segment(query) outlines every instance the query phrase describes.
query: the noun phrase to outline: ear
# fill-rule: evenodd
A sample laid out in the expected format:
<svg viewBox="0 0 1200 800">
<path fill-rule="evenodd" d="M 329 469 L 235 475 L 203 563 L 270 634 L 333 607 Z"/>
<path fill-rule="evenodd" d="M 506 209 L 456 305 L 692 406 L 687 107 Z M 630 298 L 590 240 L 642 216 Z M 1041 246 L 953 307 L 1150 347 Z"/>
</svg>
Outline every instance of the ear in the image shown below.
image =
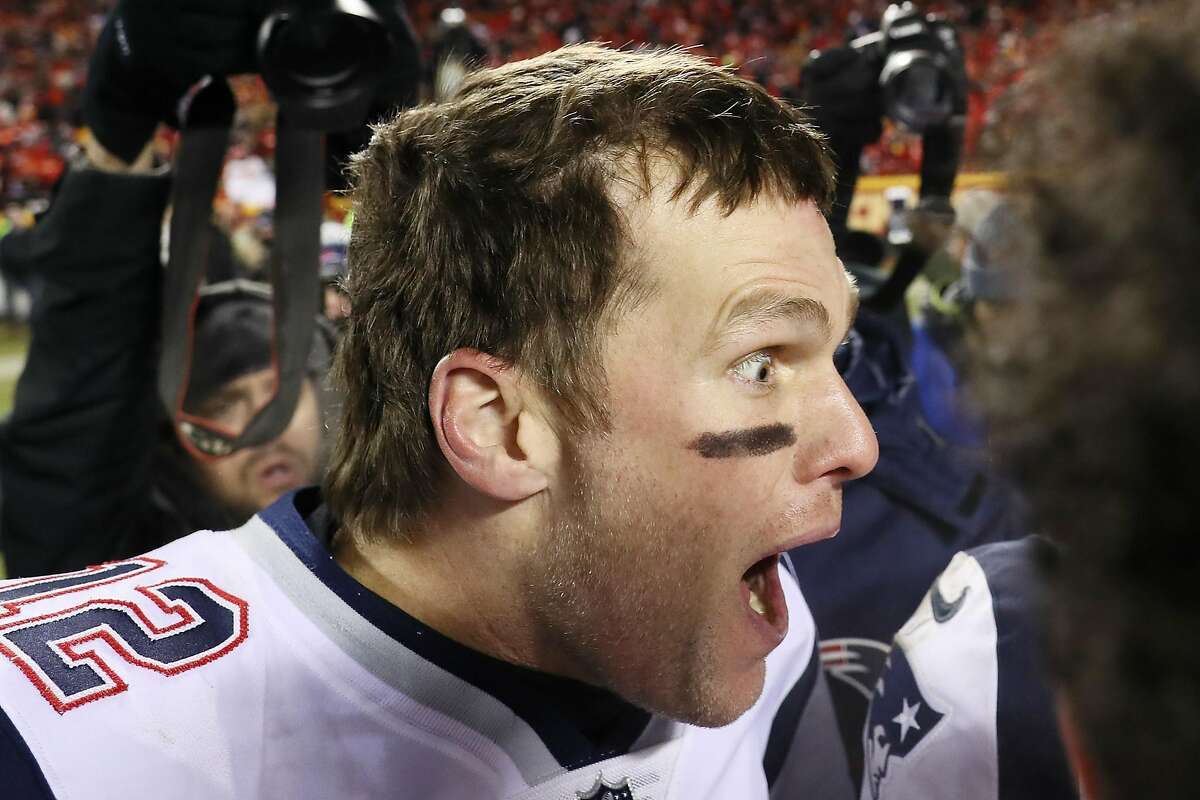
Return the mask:
<svg viewBox="0 0 1200 800">
<path fill-rule="evenodd" d="M 435 368 L 429 387 L 429 406 L 432 424 L 440 449 L 452 468 L 463 481 L 481 493 L 497 500 L 514 502 L 529 498 L 548 487 L 548 478 L 544 466 L 548 443 L 538 417 L 532 412 L 528 389 L 519 382 L 510 364 L 473 349 L 459 349 L 444 357 Z"/>
</svg>

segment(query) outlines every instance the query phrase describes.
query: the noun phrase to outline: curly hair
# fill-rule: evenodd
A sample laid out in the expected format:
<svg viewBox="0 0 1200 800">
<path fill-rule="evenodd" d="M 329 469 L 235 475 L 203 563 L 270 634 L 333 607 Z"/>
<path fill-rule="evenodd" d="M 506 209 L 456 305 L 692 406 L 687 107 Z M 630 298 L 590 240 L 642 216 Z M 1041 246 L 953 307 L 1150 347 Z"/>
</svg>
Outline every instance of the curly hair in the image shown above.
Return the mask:
<svg viewBox="0 0 1200 800">
<path fill-rule="evenodd" d="M 1012 175 L 1029 233 L 1029 296 L 1008 348 L 1017 355 L 986 387 L 997 448 L 1027 488 L 1041 530 L 1062 543 L 1064 556 L 1049 568 L 1048 647 L 1054 676 L 1067 697 L 1107 796 L 1171 798 L 1194 795 L 1190 766 L 1200 749 L 1200 610 L 1200 544 L 1190 507 L 1200 474 L 1200 272 L 1195 269 L 1200 242 L 1200 6 L 1184 2 L 1123 17 L 1106 17 L 1073 33 L 1059 57 L 1026 87 L 1026 138 L 1015 146 Z"/>
</svg>

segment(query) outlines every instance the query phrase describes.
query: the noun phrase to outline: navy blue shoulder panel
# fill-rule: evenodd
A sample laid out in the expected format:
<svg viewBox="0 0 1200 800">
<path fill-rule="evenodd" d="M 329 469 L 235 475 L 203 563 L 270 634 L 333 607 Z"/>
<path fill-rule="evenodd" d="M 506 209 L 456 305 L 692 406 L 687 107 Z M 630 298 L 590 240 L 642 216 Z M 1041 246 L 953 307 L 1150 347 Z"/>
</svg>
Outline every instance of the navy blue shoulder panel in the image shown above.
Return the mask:
<svg viewBox="0 0 1200 800">
<path fill-rule="evenodd" d="M 778 709 L 770 731 L 763 759 L 763 766 L 768 786 L 772 786 L 783 767 L 804 712 L 807 707 L 817 682 L 819 673 L 822 668 L 818 644 L 814 641 L 814 648 L 807 668 L 791 689 Z"/>
<path fill-rule="evenodd" d="M 991 596 L 997 633 L 997 751 L 1000 800 L 1074 800 L 1078 795 L 1060 737 L 1053 695 L 1044 677 L 1044 666 L 1039 645 L 1038 619 L 1039 593 L 1034 569 L 1038 548 L 1051 546 L 1040 537 L 1030 536 L 1019 540 L 988 545 L 968 551 L 984 570 Z"/>
<path fill-rule="evenodd" d="M 3 781 L 4 789 L 3 796 L 9 800 L 54 800 L 54 796 L 37 762 L 28 746 L 5 712 L 0 707 L 0 777 Z"/>
</svg>

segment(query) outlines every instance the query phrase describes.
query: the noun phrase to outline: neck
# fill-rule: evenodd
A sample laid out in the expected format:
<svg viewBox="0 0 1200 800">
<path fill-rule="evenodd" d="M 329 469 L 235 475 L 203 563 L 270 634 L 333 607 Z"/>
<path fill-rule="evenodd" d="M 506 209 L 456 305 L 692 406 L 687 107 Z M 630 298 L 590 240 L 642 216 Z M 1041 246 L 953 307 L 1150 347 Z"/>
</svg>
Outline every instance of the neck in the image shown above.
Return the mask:
<svg viewBox="0 0 1200 800">
<path fill-rule="evenodd" d="M 548 672 L 552 666 L 541 658 L 532 615 L 528 611 L 521 576 L 525 555 L 531 548 L 529 511 L 518 507 L 443 515 L 429 521 L 410 539 L 391 536 L 366 537 L 347 530 L 338 537 L 334 550 L 335 561 L 362 585 L 425 624 L 465 646 L 507 662 Z"/>
</svg>

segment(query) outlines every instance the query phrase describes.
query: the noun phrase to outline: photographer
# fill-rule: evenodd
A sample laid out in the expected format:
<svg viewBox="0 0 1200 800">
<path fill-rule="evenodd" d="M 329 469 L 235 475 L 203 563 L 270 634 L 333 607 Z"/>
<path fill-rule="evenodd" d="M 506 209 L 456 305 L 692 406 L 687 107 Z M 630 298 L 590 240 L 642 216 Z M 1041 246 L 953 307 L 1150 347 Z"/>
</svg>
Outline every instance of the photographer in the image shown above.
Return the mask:
<svg viewBox="0 0 1200 800">
<path fill-rule="evenodd" d="M 847 217 L 860 169 L 859 161 L 864 146 L 880 139 L 883 117 L 922 137 L 922 153 L 919 209 L 931 214 L 952 215 L 949 199 L 961 160 L 967 105 L 967 82 L 963 52 L 955 29 L 945 20 L 933 14 L 921 14 L 911 1 L 889 5 L 880 22 L 880 31 L 855 38 L 847 46 L 814 53 L 803 71 L 804 97 L 821 129 L 827 134 L 838 165 L 837 199 L 829 219 L 838 242 L 845 236 Z"/>
<path fill-rule="evenodd" d="M 148 143 L 160 121 L 200 128 L 228 126 L 234 101 L 221 75 L 256 71 L 254 40 L 261 13 L 247 0 L 158 3 L 124 0 L 106 23 L 91 60 L 83 112 L 91 134 L 84 159 L 70 168 L 48 213 L 28 235 L 5 237 L 0 260 L 33 276 L 36 298 L 28 363 L 18 385 L 12 416 L 0 433 L 0 476 L 4 485 L 3 546 L 10 575 L 61 572 L 141 552 L 199 528 L 234 526 L 287 490 L 318 480 L 322 457 L 321 388 L 332 339 L 317 331 L 303 387 L 289 427 L 276 440 L 219 459 L 202 460 L 186 453 L 156 393 L 163 276 L 159 238 L 172 180 L 166 169 L 154 166 Z M 274 392 L 270 298 L 259 288 L 235 285 L 205 293 L 198 306 L 185 409 L 233 426 L 243 425 Z M 205 75 L 218 76 L 199 92 L 188 92 Z M 363 138 L 360 131 L 350 131 L 343 139 Z"/>
</svg>

